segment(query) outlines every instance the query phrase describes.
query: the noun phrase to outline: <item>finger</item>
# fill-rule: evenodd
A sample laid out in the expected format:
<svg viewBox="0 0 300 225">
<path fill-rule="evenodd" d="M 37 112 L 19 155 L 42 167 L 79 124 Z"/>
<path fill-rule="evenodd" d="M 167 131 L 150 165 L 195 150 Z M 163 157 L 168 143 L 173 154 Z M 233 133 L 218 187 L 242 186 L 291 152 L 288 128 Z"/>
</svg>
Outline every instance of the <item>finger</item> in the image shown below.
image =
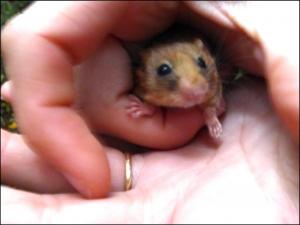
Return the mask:
<svg viewBox="0 0 300 225">
<path fill-rule="evenodd" d="M 52 167 L 30 150 L 28 146 L 24 143 L 22 137 L 19 135 L 10 133 L 6 131 L 1 129 L 1 183 L 22 189 L 37 192 L 53 193 L 66 192 L 74 192 L 74 190 L 62 175 L 55 171 Z"/>
<path fill-rule="evenodd" d="M 12 95 L 11 90 L 12 82 L 10 81 L 6 81 L 3 85 L 2 83 L 1 90 L 1 99 L 6 101 L 8 102 L 12 102 Z"/>
<path fill-rule="evenodd" d="M 126 2 L 74 2 L 63 1 L 59 2 L 45 2 L 37 1 L 29 7 L 21 14 L 9 21 L 4 30 L 11 30 L 20 29 L 18 33 L 27 34 L 35 34 L 60 47 L 70 58 L 74 62 L 79 62 L 92 52 L 111 31 L 122 17 L 128 5 Z"/>
<path fill-rule="evenodd" d="M 142 40 L 150 37 L 162 31 L 170 25 L 175 20 L 180 4 L 176 1 L 149 1 L 145 2 L 141 1 L 132 1 L 126 12 L 124 16 L 125 19 L 120 21 L 114 32 L 115 35 L 123 39 L 133 41 Z"/>
<path fill-rule="evenodd" d="M 227 48 L 231 53 L 231 61 L 236 65 L 252 73 L 259 73 L 265 76 L 267 80 L 272 100 L 280 116 L 291 132 L 295 140 L 299 143 L 299 54 L 296 49 L 299 49 L 299 19 L 298 4 L 295 2 L 276 2 L 270 11 L 270 4 L 266 2 L 249 2 L 245 3 L 211 2 L 207 3 L 199 2 L 187 2 L 186 4 L 198 14 L 187 16 L 187 12 L 183 13 L 183 17 L 188 18 L 194 17 L 193 24 L 200 26 L 215 36 L 222 33 L 226 36 L 230 29 L 228 37 L 224 42 L 226 56 Z M 206 23 L 200 20 L 199 14 L 209 19 L 215 23 Z M 236 38 L 231 38 L 230 32 Z M 287 38 L 288 36 L 288 41 L 281 41 Z M 268 17 L 266 17 L 266 11 L 268 11 Z M 250 44 L 252 39 L 254 45 Z M 244 57 L 246 60 L 239 60 Z"/>
<path fill-rule="evenodd" d="M 296 66 L 288 62 L 281 58 L 272 60 L 268 63 L 267 71 L 267 75 L 269 87 L 270 94 L 275 107 L 279 115 L 287 127 L 290 131 L 295 141 L 299 144 L 299 66 Z"/>
<path fill-rule="evenodd" d="M 276 3 L 273 7 L 272 20 L 268 20 L 269 24 L 276 24 L 276 27 L 272 26 L 265 26 L 260 28 L 263 43 L 266 57 L 266 76 L 270 95 L 273 103 L 279 115 L 291 133 L 295 141 L 299 144 L 299 49 L 299 13 L 298 6 L 300 5 L 295 2 L 289 2 L 287 3 Z M 282 16 L 280 17 L 274 16 L 281 12 L 282 12 Z M 283 28 L 279 31 L 275 28 L 278 26 Z M 289 37 L 287 41 L 282 41 L 285 37 Z M 269 33 L 273 33 L 277 35 L 270 36 Z M 291 24 L 288 27 L 287 24 Z"/>
<path fill-rule="evenodd" d="M 203 124 L 201 114 L 201 110 L 197 108 L 187 110 L 173 109 L 169 109 L 165 114 L 158 110 L 153 116 L 136 119 L 129 118 L 125 111 L 130 102 L 128 94 L 132 86 L 132 78 L 130 65 L 127 54 L 115 39 L 107 39 L 94 55 L 77 68 L 76 73 L 76 83 L 78 95 L 76 101 L 77 107 L 89 125 L 95 132 L 107 134 L 121 138 L 133 143 L 152 148 L 161 149 L 170 149 L 188 142 L 196 133 Z M 103 79 L 98 79 L 100 74 Z M 89 74 L 88 79 L 85 74 Z"/>
<path fill-rule="evenodd" d="M 74 192 L 74 189 L 63 176 L 46 162 L 35 154 L 24 142 L 21 136 L 16 134 L 13 134 L 1 129 L 1 183 L 24 190 L 41 193 L 55 193 Z M 124 191 L 125 163 L 124 154 L 114 149 L 106 147 L 107 155 L 109 161 L 111 177 L 111 189 L 113 192 L 120 191 Z"/>
<path fill-rule="evenodd" d="M 31 7 L 26 12 L 10 22 L 2 33 L 1 43 L 4 59 L 7 66 L 7 73 L 13 81 L 14 100 L 13 105 L 20 130 L 36 152 L 42 157 L 48 161 L 71 182 L 74 187 L 87 197 L 101 197 L 107 194 L 110 184 L 109 167 L 103 147 L 91 133 L 83 119 L 70 108 L 74 98 L 74 92 L 72 82 L 72 70 L 73 62 L 77 62 L 90 53 L 101 40 L 112 28 L 117 19 L 122 13 L 126 3 L 116 2 L 90 2 L 62 3 L 40 2 Z M 41 12 L 46 14 L 39 18 Z"/>
</svg>

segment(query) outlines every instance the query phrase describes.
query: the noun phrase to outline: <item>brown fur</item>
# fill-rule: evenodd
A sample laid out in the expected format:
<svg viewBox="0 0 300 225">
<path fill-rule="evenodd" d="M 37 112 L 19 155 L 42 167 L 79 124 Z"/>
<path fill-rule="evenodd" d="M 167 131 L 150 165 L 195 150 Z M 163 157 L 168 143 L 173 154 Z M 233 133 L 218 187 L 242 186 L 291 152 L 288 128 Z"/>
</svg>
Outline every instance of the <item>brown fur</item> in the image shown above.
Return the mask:
<svg viewBox="0 0 300 225">
<path fill-rule="evenodd" d="M 189 41 L 181 41 L 156 45 L 144 50 L 141 55 L 142 61 L 142 65 L 137 69 L 135 74 L 136 78 L 136 85 L 134 88 L 134 94 L 135 94 L 146 102 L 159 106 L 174 107 L 192 107 L 193 105 L 200 104 L 206 106 L 214 106 L 218 104 L 221 98 L 222 91 L 220 79 L 214 60 L 209 51 L 200 39 L 196 38 Z M 201 103 L 189 103 L 183 100 L 179 90 L 183 81 L 195 89 L 200 88 L 202 84 L 208 85 L 209 89 Z M 156 68 L 164 62 L 172 67 L 172 74 L 161 77 L 156 74 Z M 207 69 L 202 69 L 197 65 L 197 57 L 202 57 L 207 66 Z"/>
</svg>

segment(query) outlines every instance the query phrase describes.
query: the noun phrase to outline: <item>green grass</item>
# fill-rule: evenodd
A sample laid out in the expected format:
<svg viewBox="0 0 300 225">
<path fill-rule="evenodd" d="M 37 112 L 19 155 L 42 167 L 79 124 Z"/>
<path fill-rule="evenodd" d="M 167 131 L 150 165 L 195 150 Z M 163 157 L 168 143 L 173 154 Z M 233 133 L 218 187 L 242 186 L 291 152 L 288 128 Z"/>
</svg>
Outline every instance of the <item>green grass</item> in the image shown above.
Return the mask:
<svg viewBox="0 0 300 225">
<path fill-rule="evenodd" d="M 3 1 L 1 0 L 1 29 L 6 22 L 15 15 L 19 13 L 31 3 L 33 1 Z M 17 128 L 15 123 L 13 111 L 10 105 L 6 102 L 1 100 L 1 128 L 15 132 L 17 132 Z M 2 63 L 2 58 L 0 59 L 1 65 L 1 77 L 0 75 L 1 86 L 7 79 L 5 74 L 5 70 Z"/>
<path fill-rule="evenodd" d="M 33 1 L 1 1 L 1 27 L 6 23 L 9 18 L 10 20 L 10 18 L 18 13 L 19 13 Z"/>
</svg>

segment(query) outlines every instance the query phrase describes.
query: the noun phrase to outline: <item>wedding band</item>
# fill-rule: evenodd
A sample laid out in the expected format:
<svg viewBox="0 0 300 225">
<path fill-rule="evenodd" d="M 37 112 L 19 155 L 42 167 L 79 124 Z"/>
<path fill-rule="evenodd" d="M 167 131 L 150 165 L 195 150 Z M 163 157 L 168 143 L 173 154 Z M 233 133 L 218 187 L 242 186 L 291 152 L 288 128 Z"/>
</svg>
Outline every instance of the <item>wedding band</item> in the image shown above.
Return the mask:
<svg viewBox="0 0 300 225">
<path fill-rule="evenodd" d="M 125 155 L 125 183 L 124 187 L 125 191 L 127 191 L 131 189 L 132 187 L 132 163 L 131 156 L 130 154 L 126 152 Z"/>
</svg>

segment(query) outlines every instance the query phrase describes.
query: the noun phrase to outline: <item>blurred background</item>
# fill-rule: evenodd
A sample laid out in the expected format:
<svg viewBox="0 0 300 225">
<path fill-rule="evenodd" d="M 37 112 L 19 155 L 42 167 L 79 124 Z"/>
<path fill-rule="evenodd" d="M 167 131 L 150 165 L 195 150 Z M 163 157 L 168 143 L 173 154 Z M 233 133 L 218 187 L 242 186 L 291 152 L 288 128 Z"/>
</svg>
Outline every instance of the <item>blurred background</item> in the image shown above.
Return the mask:
<svg viewBox="0 0 300 225">
<path fill-rule="evenodd" d="M 1 0 L 1 29 L 2 29 L 5 23 L 12 17 L 17 14 L 22 12 L 26 7 L 34 1 L 3 1 Z M 10 105 L 6 102 L 2 100 L 1 101 L 1 128 L 14 132 L 17 132 L 17 126 L 14 119 L 13 111 Z M 2 60 L 2 55 L 1 57 L 1 86 L 2 88 L 2 84 L 7 80 L 6 74 L 5 76 L 5 71 Z"/>
</svg>

